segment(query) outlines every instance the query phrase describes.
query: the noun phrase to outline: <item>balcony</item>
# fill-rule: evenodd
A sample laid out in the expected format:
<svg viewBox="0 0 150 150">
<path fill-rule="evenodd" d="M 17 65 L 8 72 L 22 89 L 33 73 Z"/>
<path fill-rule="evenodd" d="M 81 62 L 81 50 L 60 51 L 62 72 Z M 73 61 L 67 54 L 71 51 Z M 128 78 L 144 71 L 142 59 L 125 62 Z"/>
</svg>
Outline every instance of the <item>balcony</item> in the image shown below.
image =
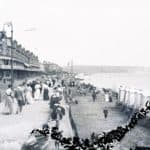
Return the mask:
<svg viewBox="0 0 150 150">
<path fill-rule="evenodd" d="M 39 67 L 40 68 L 29 67 L 29 68 L 24 66 L 23 64 L 23 66 L 17 65 L 13 65 L 13 70 L 27 71 L 36 72 L 42 72 L 43 70 Z M 6 65 L 0 64 L 0 71 L 1 69 L 4 70 L 11 70 L 11 65 Z"/>
<path fill-rule="evenodd" d="M 17 45 L 17 42 L 13 42 L 16 43 L 13 47 L 13 61 L 19 62 L 20 63 L 25 64 L 25 63 L 30 65 L 32 67 L 30 68 L 35 68 L 39 69 L 39 64 L 40 66 L 39 62 L 38 57 L 34 55 L 34 54 L 29 51 L 27 51 L 23 48 L 22 47 L 21 45 Z M 9 41 L 9 45 L 7 40 L 4 41 L 0 41 L 0 59 L 3 60 L 11 60 L 11 49 L 10 45 L 11 45 Z M 3 66 L 0 67 L 4 69 L 5 69 L 6 66 L 6 69 L 10 68 L 6 65 L 5 67 Z M 29 67 L 24 66 L 24 69 L 26 69 Z M 23 69 L 18 66 L 17 67 L 19 69 Z M 15 67 L 14 68 L 15 70 Z"/>
<path fill-rule="evenodd" d="M 11 65 L 4 65 L 0 64 L 0 69 L 6 70 L 10 70 L 11 69 Z M 15 70 L 24 70 L 24 66 L 18 66 L 14 65 L 13 68 Z"/>
</svg>

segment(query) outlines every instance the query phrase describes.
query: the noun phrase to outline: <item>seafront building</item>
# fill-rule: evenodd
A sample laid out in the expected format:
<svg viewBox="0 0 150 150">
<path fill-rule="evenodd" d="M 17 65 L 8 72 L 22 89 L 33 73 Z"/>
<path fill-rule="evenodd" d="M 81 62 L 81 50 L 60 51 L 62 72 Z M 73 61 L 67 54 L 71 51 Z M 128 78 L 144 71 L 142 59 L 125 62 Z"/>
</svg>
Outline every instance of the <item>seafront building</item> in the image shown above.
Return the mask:
<svg viewBox="0 0 150 150">
<path fill-rule="evenodd" d="M 59 73 L 63 71 L 62 69 L 63 68 L 58 65 L 54 63 L 50 62 L 44 61 L 42 65 L 43 65 L 44 69 L 47 74 L 55 74 Z"/>
<path fill-rule="evenodd" d="M 6 36 L 4 36 L 5 38 L 0 39 L 0 80 L 2 80 L 4 82 L 8 80 L 10 80 L 11 76 L 11 50 L 12 48 L 13 58 L 12 56 L 13 62 L 13 66 L 14 78 L 20 79 L 26 77 L 37 75 L 42 73 L 43 71 L 44 73 L 43 67 L 41 67 L 41 65 L 39 61 L 38 56 L 36 56 L 31 52 L 29 50 L 25 50 L 25 48 L 23 48 L 21 44 L 20 44 L 15 40 L 12 41 L 12 46 L 11 43 L 11 39 Z"/>
</svg>

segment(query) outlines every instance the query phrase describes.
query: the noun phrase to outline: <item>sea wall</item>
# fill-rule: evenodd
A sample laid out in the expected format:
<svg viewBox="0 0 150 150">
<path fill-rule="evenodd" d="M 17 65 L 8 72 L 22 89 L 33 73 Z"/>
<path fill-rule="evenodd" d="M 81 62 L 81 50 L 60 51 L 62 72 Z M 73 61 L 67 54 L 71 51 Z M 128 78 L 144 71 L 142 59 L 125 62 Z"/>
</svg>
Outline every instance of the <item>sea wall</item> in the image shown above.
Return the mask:
<svg viewBox="0 0 150 150">
<path fill-rule="evenodd" d="M 71 106 L 69 108 L 69 117 L 71 125 L 73 132 L 74 136 L 78 136 L 78 133 L 77 128 L 72 115 Z"/>
</svg>

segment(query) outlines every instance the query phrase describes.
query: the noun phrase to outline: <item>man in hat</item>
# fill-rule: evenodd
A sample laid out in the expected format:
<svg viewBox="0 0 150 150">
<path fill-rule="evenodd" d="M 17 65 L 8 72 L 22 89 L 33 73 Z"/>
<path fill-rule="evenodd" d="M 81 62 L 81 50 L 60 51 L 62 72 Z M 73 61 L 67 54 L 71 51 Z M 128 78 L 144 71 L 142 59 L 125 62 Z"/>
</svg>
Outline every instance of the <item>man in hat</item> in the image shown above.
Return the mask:
<svg viewBox="0 0 150 150">
<path fill-rule="evenodd" d="M 24 105 L 25 105 L 25 102 L 22 89 L 21 90 L 21 86 L 18 86 L 15 91 L 15 97 L 17 101 L 18 104 L 18 108 L 17 113 L 21 113 Z"/>
</svg>

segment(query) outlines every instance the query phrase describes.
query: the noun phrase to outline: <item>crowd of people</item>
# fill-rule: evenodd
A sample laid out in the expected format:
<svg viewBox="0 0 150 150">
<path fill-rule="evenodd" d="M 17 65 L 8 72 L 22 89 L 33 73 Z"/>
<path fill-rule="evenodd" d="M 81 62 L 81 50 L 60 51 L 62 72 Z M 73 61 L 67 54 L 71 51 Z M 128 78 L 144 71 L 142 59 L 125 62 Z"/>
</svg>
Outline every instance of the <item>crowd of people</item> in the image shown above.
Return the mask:
<svg viewBox="0 0 150 150">
<path fill-rule="evenodd" d="M 0 104 L 4 104 L 2 105 L 0 105 L 2 113 L 11 115 L 12 114 L 20 114 L 23 110 L 24 106 L 33 104 L 34 102 L 43 100 L 46 101 L 50 101 L 50 103 L 49 104 L 52 111 L 52 116 L 50 116 L 54 119 L 56 117 L 55 114 L 56 110 L 58 111 L 60 108 L 60 103 L 63 96 L 65 101 L 65 102 L 69 104 L 72 103 L 78 103 L 77 101 L 73 99 L 73 98 L 77 92 L 75 89 L 77 86 L 75 82 L 76 81 L 68 81 L 63 79 L 59 79 L 56 77 L 43 76 L 37 79 L 23 81 L 22 83 L 18 85 L 13 87 L 9 84 L 7 88 L 4 92 L 2 97 L 1 98 Z M 84 89 L 82 84 L 79 90 Z"/>
<path fill-rule="evenodd" d="M 45 77 L 47 78 L 43 78 L 32 80 L 30 80 L 23 82 L 17 86 L 15 87 L 10 86 L 12 85 L 8 85 L 8 87 L 3 95 L 2 101 L 0 102 L 4 104 L 3 107 L 3 113 L 8 114 L 19 114 L 23 111 L 23 107 L 26 105 L 28 105 L 32 104 L 36 101 L 45 100 L 43 101 L 48 101 L 55 90 L 54 91 L 54 87 L 58 85 L 56 85 L 56 80 L 58 79 L 53 79 L 49 78 Z"/>
</svg>

